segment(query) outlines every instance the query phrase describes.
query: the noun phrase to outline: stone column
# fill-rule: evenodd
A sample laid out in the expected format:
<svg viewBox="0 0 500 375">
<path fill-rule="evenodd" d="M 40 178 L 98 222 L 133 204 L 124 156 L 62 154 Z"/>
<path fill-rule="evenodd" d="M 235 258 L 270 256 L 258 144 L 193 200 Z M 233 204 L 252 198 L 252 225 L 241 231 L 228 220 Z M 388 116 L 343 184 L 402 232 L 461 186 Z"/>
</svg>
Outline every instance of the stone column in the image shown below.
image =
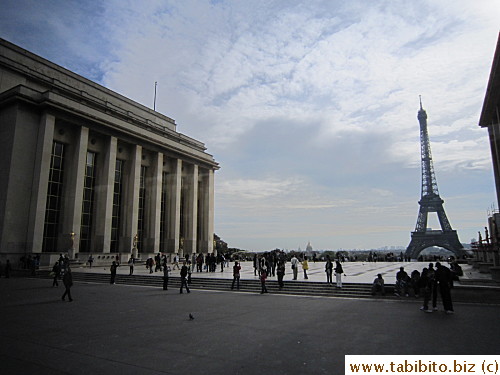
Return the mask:
<svg viewBox="0 0 500 375">
<path fill-rule="evenodd" d="M 129 165 L 126 169 L 128 172 L 128 178 L 125 197 L 124 198 L 122 216 L 124 224 L 124 232 L 123 241 L 120 241 L 119 249 L 121 253 L 126 253 L 128 254 L 132 252 L 134 236 L 137 234 L 138 228 L 138 219 L 139 197 L 142 150 L 141 145 L 133 145 L 131 151 Z"/>
<path fill-rule="evenodd" d="M 208 169 L 203 175 L 202 181 L 201 183 L 202 191 L 200 195 L 200 204 L 203 215 L 200 219 L 200 222 L 202 237 L 199 242 L 202 249 L 208 251 L 208 253 L 212 253 L 214 248 L 213 244 L 214 238 L 214 170 Z"/>
<path fill-rule="evenodd" d="M 184 213 L 183 211 L 184 227 L 185 232 L 181 235 L 185 235 L 184 242 L 184 254 L 192 254 L 197 252 L 197 236 L 198 214 L 198 165 L 194 164 L 192 165 L 186 165 L 184 180 L 185 183 L 183 187 L 184 191 Z"/>
<path fill-rule="evenodd" d="M 66 168 L 68 176 L 64 199 L 64 210 L 63 219 L 61 223 L 61 230 L 63 235 L 61 248 L 65 248 L 67 243 L 68 254 L 70 259 L 74 259 L 77 252 L 78 254 L 81 223 L 82 204 L 88 142 L 89 129 L 85 127 L 81 127 L 74 138 L 73 146 L 70 150 L 72 151 L 72 155 L 66 155 L 65 159 L 69 162 Z"/>
<path fill-rule="evenodd" d="M 33 177 L 33 188 L 32 188 L 30 213 L 27 238 L 27 248 L 28 252 L 38 253 L 42 251 L 45 218 L 47 194 L 53 139 L 55 124 L 55 117 L 45 112 L 42 114 L 38 131 L 36 155 Z"/>
<path fill-rule="evenodd" d="M 117 147 L 117 137 L 109 137 L 109 141 L 107 147 L 105 155 L 98 159 L 97 169 L 97 174 L 98 180 L 95 189 L 96 193 L 95 216 L 95 223 L 96 233 L 93 247 L 94 251 L 106 253 L 110 253 L 111 233 L 112 224 L 113 202 Z"/>
<path fill-rule="evenodd" d="M 166 242 L 167 251 L 172 254 L 179 252 L 180 226 L 181 188 L 182 168 L 182 160 L 178 159 L 171 160 L 170 171 L 168 175 L 168 180 L 167 187 L 168 185 L 167 200 L 167 224 L 168 228 Z"/>
<path fill-rule="evenodd" d="M 148 248 L 152 249 L 154 253 L 158 253 L 160 249 L 160 228 L 161 206 L 162 179 L 163 175 L 163 153 L 157 153 L 152 164 L 151 169 L 152 177 L 146 181 L 146 186 L 149 191 L 151 199 L 149 199 L 149 217 L 147 221 L 148 233 L 148 239 L 147 244 Z"/>
</svg>

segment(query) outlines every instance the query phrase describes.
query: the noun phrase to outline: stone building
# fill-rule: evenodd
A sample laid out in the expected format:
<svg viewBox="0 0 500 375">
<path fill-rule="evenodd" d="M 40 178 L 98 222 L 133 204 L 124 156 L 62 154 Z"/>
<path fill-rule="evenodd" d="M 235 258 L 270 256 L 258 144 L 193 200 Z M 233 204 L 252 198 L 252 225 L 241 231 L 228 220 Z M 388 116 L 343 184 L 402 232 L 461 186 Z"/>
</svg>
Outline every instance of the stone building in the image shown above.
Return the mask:
<svg viewBox="0 0 500 375">
<path fill-rule="evenodd" d="M 51 263 L 61 253 L 69 253 L 71 257 L 85 259 L 91 253 L 97 261 L 119 255 L 123 261 L 136 252 L 143 258 L 157 252 L 189 254 L 213 252 L 214 224 L 214 172 L 220 167 L 203 143 L 177 132 L 174 120 L 4 40 L 0 40 L 0 260 L 10 259 L 16 262 L 23 255 L 40 253 L 42 264 Z"/>
<path fill-rule="evenodd" d="M 499 34 L 488 83 L 479 122 L 480 127 L 487 128 L 489 137 L 497 199 L 497 207 L 500 207 L 500 34 Z M 481 269 L 491 272 L 494 279 L 500 280 L 500 213 L 493 211 L 488 219 L 488 228 L 485 228 L 485 234 L 483 239 L 478 241 L 477 260 Z"/>
</svg>

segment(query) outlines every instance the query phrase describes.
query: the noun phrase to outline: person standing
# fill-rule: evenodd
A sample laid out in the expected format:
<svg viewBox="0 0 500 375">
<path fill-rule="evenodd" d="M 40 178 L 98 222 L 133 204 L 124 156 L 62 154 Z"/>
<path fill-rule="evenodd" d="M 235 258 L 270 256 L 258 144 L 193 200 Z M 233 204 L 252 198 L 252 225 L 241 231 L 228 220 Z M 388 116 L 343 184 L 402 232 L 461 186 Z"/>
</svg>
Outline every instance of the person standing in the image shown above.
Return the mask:
<svg viewBox="0 0 500 375">
<path fill-rule="evenodd" d="M 268 293 L 266 285 L 267 274 L 267 270 L 266 268 L 262 268 L 260 272 L 261 288 L 261 294 L 266 293 Z"/>
<path fill-rule="evenodd" d="M 237 290 L 239 290 L 240 286 L 240 273 L 241 267 L 238 262 L 239 261 L 235 261 L 235 265 L 233 267 L 233 279 L 231 288 L 233 291 L 235 283 L 237 284 Z"/>
<path fill-rule="evenodd" d="M 110 268 L 111 276 L 110 280 L 110 284 L 115 284 L 115 281 L 117 270 L 118 265 L 117 265 L 116 261 L 113 261 L 111 266 Z"/>
<path fill-rule="evenodd" d="M 419 293 L 423 295 L 423 306 L 419 309 L 422 311 L 428 313 L 432 313 L 433 310 L 429 309 L 429 301 L 431 297 L 432 291 L 432 285 L 431 280 L 429 277 L 428 268 L 423 268 L 423 269 L 418 282 L 419 286 Z"/>
<path fill-rule="evenodd" d="M 329 255 L 327 255 L 326 258 L 325 270 L 327 278 L 327 283 L 333 283 L 332 275 L 333 273 L 333 263 Z"/>
<path fill-rule="evenodd" d="M 187 268 L 186 263 L 184 260 L 182 268 L 180 270 L 181 283 L 180 290 L 180 294 L 184 293 L 183 292 L 183 287 L 185 287 L 188 294 L 190 291 L 187 283 L 188 267 Z"/>
<path fill-rule="evenodd" d="M 440 264 L 440 262 L 436 262 L 436 267 L 435 280 L 440 293 L 444 309 L 447 314 L 453 314 L 454 312 L 451 296 L 450 286 L 452 279 L 452 275 L 450 269 Z"/>
<path fill-rule="evenodd" d="M 128 261 L 129 269 L 129 276 L 133 275 L 134 271 L 135 259 L 132 255 Z"/>
<path fill-rule="evenodd" d="M 66 295 L 67 295 L 70 302 L 73 301 L 71 294 L 71 290 L 70 290 L 73 284 L 71 270 L 69 267 L 67 267 L 63 277 L 63 283 L 65 287 L 65 291 L 63 295 L 62 296 L 62 300 L 65 301 L 65 299 Z"/>
<path fill-rule="evenodd" d="M 201 253 L 197 256 L 196 260 L 197 268 L 197 272 L 203 272 L 203 265 L 204 261 L 203 254 Z"/>
<path fill-rule="evenodd" d="M 285 265 L 284 261 L 280 260 L 278 260 L 276 272 L 280 291 L 284 287 L 284 283 L 283 281 L 285 273 Z"/>
<path fill-rule="evenodd" d="M 167 264 L 166 258 L 164 259 L 163 268 L 163 290 L 168 290 L 169 273 L 170 269 L 170 268 Z"/>
<path fill-rule="evenodd" d="M 259 268 L 259 263 L 258 259 L 257 254 L 254 254 L 253 260 L 254 276 L 257 276 L 257 271 Z"/>
<path fill-rule="evenodd" d="M 291 266 L 293 273 L 293 280 L 297 280 L 298 272 L 298 267 L 299 261 L 295 255 L 293 255 L 293 257 L 291 259 Z"/>
<path fill-rule="evenodd" d="M 304 279 L 308 279 L 308 277 L 307 272 L 309 268 L 308 263 L 307 256 L 304 256 L 304 260 L 302 262 L 302 266 L 304 274 Z"/>
<path fill-rule="evenodd" d="M 87 262 L 88 262 L 89 266 L 89 268 L 92 268 L 92 266 L 94 259 L 91 253 L 90 255 Z"/>
<path fill-rule="evenodd" d="M 336 284 L 337 288 L 342 288 L 342 275 L 344 272 L 341 264 L 339 260 L 336 260 L 335 274 L 336 276 Z"/>
<path fill-rule="evenodd" d="M 187 281 L 188 285 L 191 285 L 192 270 L 190 261 L 188 259 L 187 264 L 187 273 L 188 271 Z"/>
<path fill-rule="evenodd" d="M 193 253 L 191 257 L 191 273 L 194 272 L 195 266 L 196 266 L 197 258 L 196 253 Z"/>
<path fill-rule="evenodd" d="M 60 268 L 59 263 L 57 260 L 52 269 L 53 277 L 53 282 L 52 286 L 58 286 L 58 280 L 60 276 L 61 272 Z"/>
<path fill-rule="evenodd" d="M 434 263 L 429 263 L 428 274 L 428 276 L 430 280 L 430 285 L 433 311 L 437 311 L 437 292 L 436 271 L 433 264 Z"/>
</svg>

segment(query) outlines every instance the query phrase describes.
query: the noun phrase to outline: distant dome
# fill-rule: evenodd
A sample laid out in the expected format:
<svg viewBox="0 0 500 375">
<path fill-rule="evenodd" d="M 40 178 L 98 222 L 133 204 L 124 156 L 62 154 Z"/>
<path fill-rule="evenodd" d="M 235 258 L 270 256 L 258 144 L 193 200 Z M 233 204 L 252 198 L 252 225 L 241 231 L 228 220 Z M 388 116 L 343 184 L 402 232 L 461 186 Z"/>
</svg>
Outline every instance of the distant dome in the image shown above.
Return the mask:
<svg viewBox="0 0 500 375">
<path fill-rule="evenodd" d="M 311 245 L 309 241 L 306 247 L 306 251 L 309 252 L 313 250 L 312 246 Z"/>
</svg>

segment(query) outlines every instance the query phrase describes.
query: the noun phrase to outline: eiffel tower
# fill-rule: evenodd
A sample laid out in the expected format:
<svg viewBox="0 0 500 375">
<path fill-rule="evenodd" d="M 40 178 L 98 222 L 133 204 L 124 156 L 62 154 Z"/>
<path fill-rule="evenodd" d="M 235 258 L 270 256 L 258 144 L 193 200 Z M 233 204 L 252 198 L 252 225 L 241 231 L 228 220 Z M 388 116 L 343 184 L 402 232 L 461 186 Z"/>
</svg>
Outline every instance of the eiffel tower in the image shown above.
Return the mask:
<svg viewBox="0 0 500 375">
<path fill-rule="evenodd" d="M 427 128 L 427 115 L 425 111 L 422 107 L 422 102 L 420 97 L 420 109 L 417 117 L 420 124 L 421 158 L 422 180 L 421 198 L 419 202 L 420 207 L 417 221 L 415 231 L 411 233 L 411 241 L 406 251 L 405 256 L 412 259 L 416 259 L 421 251 L 429 247 L 436 246 L 442 247 L 454 253 L 455 257 L 462 257 L 465 252 L 459 240 L 456 230 L 453 230 L 444 210 L 443 206 L 444 200 L 440 197 L 434 172 L 429 138 Z M 427 228 L 428 212 L 436 212 L 442 230 L 431 230 Z"/>
</svg>

